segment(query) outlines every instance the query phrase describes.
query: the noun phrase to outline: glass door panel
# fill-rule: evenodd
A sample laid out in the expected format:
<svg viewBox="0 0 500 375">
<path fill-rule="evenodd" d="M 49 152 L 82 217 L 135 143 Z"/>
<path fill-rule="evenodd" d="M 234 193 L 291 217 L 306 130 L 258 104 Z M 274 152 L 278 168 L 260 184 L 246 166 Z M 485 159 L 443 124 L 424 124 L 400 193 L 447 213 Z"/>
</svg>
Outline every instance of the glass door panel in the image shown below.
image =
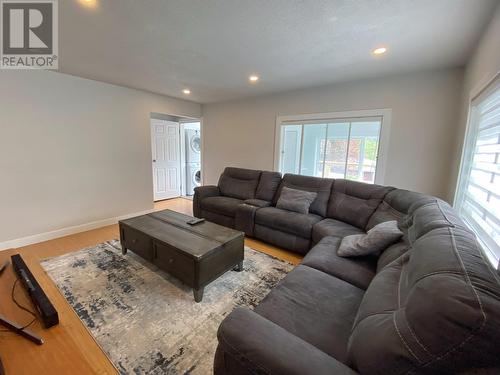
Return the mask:
<svg viewBox="0 0 500 375">
<path fill-rule="evenodd" d="M 282 139 L 281 146 L 282 144 L 281 155 L 281 171 L 284 175 L 286 173 L 299 174 L 299 169 L 302 129 L 302 125 L 286 125 L 282 127 Z"/>
<path fill-rule="evenodd" d="M 344 178 L 346 170 L 346 163 L 347 147 L 349 135 L 349 122 L 345 123 L 334 123 L 328 124 L 328 129 L 327 133 L 324 163 L 324 178 Z"/>
<path fill-rule="evenodd" d="M 303 135 L 300 174 L 310 176 L 323 177 L 325 140 L 327 129 L 327 124 L 306 124 L 303 128 Z"/>
<path fill-rule="evenodd" d="M 381 118 L 352 118 L 348 119 L 340 119 L 320 120 L 325 123 L 312 121 L 295 124 L 281 125 L 281 139 L 280 172 L 285 173 L 291 173 L 317 177 L 334 178 L 338 179 L 343 178 L 369 183 L 374 183 L 377 163 L 381 125 Z"/>
<path fill-rule="evenodd" d="M 369 183 L 374 183 L 377 158 L 378 154 L 380 128 L 381 124 L 380 121 L 372 121 L 368 122 L 352 122 L 348 154 L 348 160 L 347 165 L 346 178 L 352 180 Z"/>
</svg>

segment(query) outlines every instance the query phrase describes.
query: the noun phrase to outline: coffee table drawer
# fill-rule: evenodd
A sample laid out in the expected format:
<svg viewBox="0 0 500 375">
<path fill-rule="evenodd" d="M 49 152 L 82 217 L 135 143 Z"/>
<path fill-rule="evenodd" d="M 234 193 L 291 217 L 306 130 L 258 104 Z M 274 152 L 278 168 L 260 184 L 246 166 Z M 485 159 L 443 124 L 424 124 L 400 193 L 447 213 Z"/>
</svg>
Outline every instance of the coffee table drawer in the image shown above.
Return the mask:
<svg viewBox="0 0 500 375">
<path fill-rule="evenodd" d="M 154 258 L 153 263 L 161 269 L 176 277 L 191 287 L 194 285 L 195 275 L 195 263 L 193 259 L 188 257 L 177 250 L 174 247 L 154 241 Z"/>
<path fill-rule="evenodd" d="M 153 246 L 151 238 L 141 232 L 131 228 L 125 225 L 121 225 L 120 229 L 121 241 L 125 248 L 130 250 L 148 261 L 152 261 L 153 257 Z"/>
</svg>

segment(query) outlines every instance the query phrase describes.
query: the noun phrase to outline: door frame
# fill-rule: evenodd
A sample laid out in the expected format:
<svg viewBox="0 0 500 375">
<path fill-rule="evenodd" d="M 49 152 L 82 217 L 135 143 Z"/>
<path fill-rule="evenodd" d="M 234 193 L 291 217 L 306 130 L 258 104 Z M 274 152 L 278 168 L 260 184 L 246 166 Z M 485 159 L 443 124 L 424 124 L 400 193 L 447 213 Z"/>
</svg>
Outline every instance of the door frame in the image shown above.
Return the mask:
<svg viewBox="0 0 500 375">
<path fill-rule="evenodd" d="M 185 119 L 180 120 L 179 125 L 180 123 L 180 131 L 181 133 L 180 140 L 182 144 L 181 147 L 181 171 L 182 173 L 181 178 L 183 183 L 181 187 L 181 196 L 186 197 L 187 174 L 185 158 L 186 154 L 185 145 L 186 145 L 185 136 L 185 124 L 194 123 L 200 122 L 200 138 L 201 142 L 200 157 L 200 171 L 201 185 L 203 185 L 203 144 L 202 123 L 202 119 L 189 119 L 185 118 Z"/>
<path fill-rule="evenodd" d="M 382 109 L 375 109 L 347 111 L 308 114 L 294 115 L 284 115 L 276 117 L 275 130 L 274 157 L 274 171 L 280 171 L 281 143 L 282 126 L 287 124 L 284 122 L 301 121 L 329 120 L 347 118 L 382 117 L 379 141 L 379 145 L 377 159 L 377 165 L 374 183 L 384 185 L 390 138 L 392 109 L 386 108 Z M 301 143 L 304 138 L 302 136 Z"/>
<path fill-rule="evenodd" d="M 201 153 L 200 161 L 201 171 L 201 185 L 204 185 L 204 151 L 205 147 L 204 142 L 204 130 L 203 122 L 204 120 L 202 116 L 198 117 L 194 117 L 182 115 L 170 114 L 155 112 L 151 112 L 149 118 L 149 132 L 150 148 L 149 152 L 151 165 L 150 166 L 151 176 L 150 180 L 153 185 L 153 181 L 152 154 L 153 144 L 152 146 L 151 127 L 151 121 L 155 119 L 158 120 L 162 120 L 162 118 L 153 117 L 155 116 L 165 116 L 165 121 L 175 121 L 179 122 L 179 129 L 180 135 L 179 139 L 180 143 L 181 160 L 181 197 L 185 195 L 186 189 L 185 150 L 184 128 L 183 123 L 198 122 L 200 123 Z M 154 203 L 154 184 L 151 189 L 153 196 L 152 198 Z"/>
<path fill-rule="evenodd" d="M 178 191 L 179 195 L 167 198 L 155 198 L 155 179 L 156 177 L 154 172 L 155 168 L 155 163 L 153 157 L 153 139 L 155 136 L 154 126 L 159 125 L 163 122 L 164 123 L 177 124 L 177 138 L 180 143 L 180 135 L 179 131 L 180 125 L 178 122 L 169 120 L 163 119 L 150 118 L 150 129 L 151 151 L 151 168 L 153 188 L 153 202 L 174 198 L 179 197 L 181 192 L 182 183 L 181 178 L 182 178 L 181 167 L 181 157 L 180 144 L 177 144 L 178 157 L 177 170 L 178 171 L 177 175 L 179 187 Z"/>
</svg>

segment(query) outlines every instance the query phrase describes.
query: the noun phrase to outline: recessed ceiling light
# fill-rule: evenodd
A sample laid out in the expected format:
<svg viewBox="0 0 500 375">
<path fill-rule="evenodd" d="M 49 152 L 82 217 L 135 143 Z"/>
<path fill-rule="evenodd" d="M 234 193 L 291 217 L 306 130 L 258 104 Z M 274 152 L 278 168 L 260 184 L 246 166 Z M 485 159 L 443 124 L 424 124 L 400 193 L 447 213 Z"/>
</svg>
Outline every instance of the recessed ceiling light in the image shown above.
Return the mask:
<svg viewBox="0 0 500 375">
<path fill-rule="evenodd" d="M 375 49 L 371 52 L 375 55 L 379 55 L 383 54 L 387 52 L 387 48 L 385 47 L 380 47 Z"/>
<path fill-rule="evenodd" d="M 188 95 L 192 92 L 188 89 L 184 89 L 183 92 L 185 95 Z"/>
<path fill-rule="evenodd" d="M 257 82 L 259 80 L 259 76 L 255 75 L 251 75 L 250 77 L 249 75 L 249 81 L 252 82 Z"/>
<path fill-rule="evenodd" d="M 95 8 L 97 5 L 97 0 L 79 0 L 80 3 L 84 6 L 90 8 Z"/>
</svg>

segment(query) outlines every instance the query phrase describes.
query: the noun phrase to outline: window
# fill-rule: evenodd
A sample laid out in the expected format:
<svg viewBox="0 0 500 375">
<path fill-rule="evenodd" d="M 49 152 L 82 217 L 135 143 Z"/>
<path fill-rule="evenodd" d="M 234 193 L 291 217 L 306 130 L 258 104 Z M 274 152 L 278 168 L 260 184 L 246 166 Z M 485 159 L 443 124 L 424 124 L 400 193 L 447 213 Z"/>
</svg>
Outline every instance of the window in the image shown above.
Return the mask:
<svg viewBox="0 0 500 375">
<path fill-rule="evenodd" d="M 384 124 L 384 131 L 388 129 L 389 110 L 365 111 L 316 115 L 278 117 L 277 128 L 277 139 L 279 143 L 276 148 L 279 152 L 275 159 L 275 168 L 281 172 L 328 178 L 342 178 L 369 183 L 382 183 L 383 161 L 380 157 L 383 149 L 382 142 L 386 146 L 388 140 L 382 141 L 382 124 Z M 350 118 L 344 115 L 358 115 Z"/>
<path fill-rule="evenodd" d="M 468 225 L 474 230 L 493 264 L 497 267 L 499 263 L 500 253 L 500 78 L 498 78 L 488 86 L 484 92 L 471 101 L 469 120 L 462 159 L 460 175 L 458 183 L 455 205 Z"/>
</svg>

